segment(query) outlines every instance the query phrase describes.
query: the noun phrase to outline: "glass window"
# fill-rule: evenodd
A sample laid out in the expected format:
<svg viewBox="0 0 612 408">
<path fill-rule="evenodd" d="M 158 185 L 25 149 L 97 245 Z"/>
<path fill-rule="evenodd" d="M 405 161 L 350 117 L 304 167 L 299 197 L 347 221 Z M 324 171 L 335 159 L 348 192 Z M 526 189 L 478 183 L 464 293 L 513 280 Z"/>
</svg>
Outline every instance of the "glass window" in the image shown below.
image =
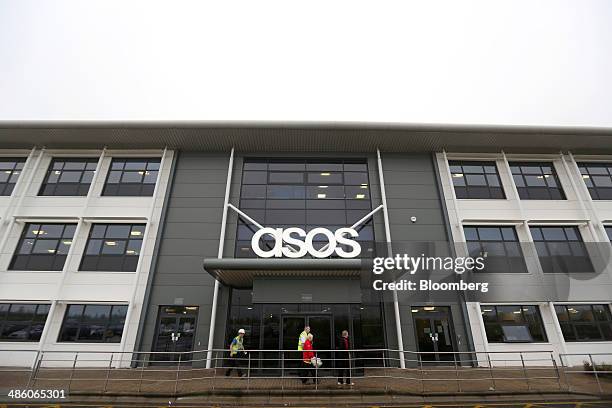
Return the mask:
<svg viewBox="0 0 612 408">
<path fill-rule="evenodd" d="M 449 165 L 455 191 L 456 197 L 460 199 L 504 199 L 505 195 L 497 169 L 495 162 L 479 161 L 449 161 Z"/>
<path fill-rule="evenodd" d="M 554 200 L 563 200 L 566 198 L 553 165 L 553 163 L 521 162 L 510 162 L 510 166 L 514 181 L 521 199 Z"/>
<path fill-rule="evenodd" d="M 153 194 L 158 175 L 161 160 L 158 158 L 113 158 L 111 165 L 103 191 L 102 195 L 109 196 L 152 196 Z"/>
<path fill-rule="evenodd" d="M 581 173 L 582 177 L 593 200 L 612 200 L 612 163 L 578 163 L 578 166 Z"/>
<path fill-rule="evenodd" d="M 307 231 L 316 227 L 337 228 L 350 226 L 371 211 L 371 202 L 367 162 L 358 160 L 345 160 L 325 161 L 304 159 L 280 160 L 246 159 L 243 166 L 240 206 L 249 216 L 266 227 L 299 227 Z M 257 228 L 244 220 L 240 219 L 238 229 L 235 253 L 237 257 L 255 257 L 250 244 L 250 239 Z M 362 251 L 363 256 L 370 256 L 373 250 L 373 237 L 371 237 L 372 245 L 368 242 L 362 242 L 362 247 L 367 249 Z"/>
<path fill-rule="evenodd" d="M 480 257 L 485 258 L 484 264 L 486 268 L 478 272 L 499 273 L 523 273 L 528 271 L 525 263 L 522 249 L 518 240 L 515 227 L 509 226 L 464 226 L 464 231 L 467 245 L 470 256 L 475 258 Z"/>
<path fill-rule="evenodd" d="M 493 305 L 481 305 L 481 312 L 484 324 L 488 342 L 493 343 L 530 342 L 546 342 L 547 338 L 538 307 L 525 305 L 501 305 L 497 306 Z"/>
<path fill-rule="evenodd" d="M 120 343 L 128 305 L 110 305 L 90 304 L 84 305 L 70 304 L 67 308 L 58 339 L 59 342 L 89 342 L 112 343 Z"/>
<path fill-rule="evenodd" d="M 62 270 L 70 247 L 72 243 L 73 236 L 76 228 L 76 224 L 49 224 L 27 223 L 24 228 L 9 269 L 14 270 L 57 271 Z"/>
<path fill-rule="evenodd" d="M 52 160 L 43 183 L 39 192 L 40 196 L 87 196 L 96 169 L 98 160 L 97 158 L 85 158 L 71 159 L 57 158 Z"/>
<path fill-rule="evenodd" d="M 555 305 L 555 309 L 557 316 L 565 341 L 571 342 L 590 341 L 608 341 L 612 340 L 612 320 L 609 305 L 600 304 L 598 305 Z"/>
<path fill-rule="evenodd" d="M 609 240 L 612 241 L 612 226 L 605 226 L 605 229 Z"/>
<path fill-rule="evenodd" d="M 551 226 L 549 227 L 530 227 L 531 232 L 542 269 L 546 273 L 560 273 L 593 272 L 594 270 L 588 252 L 577 227 L 573 226 Z"/>
<path fill-rule="evenodd" d="M 0 341 L 22 341 L 26 342 L 29 341 L 34 342 L 39 341 L 44 328 L 49 309 L 49 304 L 28 304 L 16 303 L 12 304 L 4 303 L 0 305 Z"/>
<path fill-rule="evenodd" d="M 0 196 L 10 196 L 12 193 L 25 164 L 25 158 L 0 158 Z"/>
<path fill-rule="evenodd" d="M 136 269 L 142 245 L 145 228 L 145 224 L 93 224 L 91 228 L 89 237 L 81 264 L 80 270 L 89 271 L 121 271 L 134 272 Z"/>
</svg>

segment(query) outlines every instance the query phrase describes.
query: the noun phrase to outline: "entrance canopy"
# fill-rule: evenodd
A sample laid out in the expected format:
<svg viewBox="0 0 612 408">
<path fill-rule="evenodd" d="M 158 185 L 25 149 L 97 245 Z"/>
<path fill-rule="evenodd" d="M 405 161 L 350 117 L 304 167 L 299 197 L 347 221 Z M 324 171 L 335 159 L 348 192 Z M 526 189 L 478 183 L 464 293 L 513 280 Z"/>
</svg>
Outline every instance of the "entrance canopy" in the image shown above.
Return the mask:
<svg viewBox="0 0 612 408">
<path fill-rule="evenodd" d="M 362 259 L 304 259 L 276 258 L 272 259 L 212 258 L 206 258 L 203 263 L 204 269 L 222 283 L 227 286 L 238 288 L 251 288 L 256 278 L 307 278 L 320 279 L 359 278 L 362 267 Z"/>
</svg>

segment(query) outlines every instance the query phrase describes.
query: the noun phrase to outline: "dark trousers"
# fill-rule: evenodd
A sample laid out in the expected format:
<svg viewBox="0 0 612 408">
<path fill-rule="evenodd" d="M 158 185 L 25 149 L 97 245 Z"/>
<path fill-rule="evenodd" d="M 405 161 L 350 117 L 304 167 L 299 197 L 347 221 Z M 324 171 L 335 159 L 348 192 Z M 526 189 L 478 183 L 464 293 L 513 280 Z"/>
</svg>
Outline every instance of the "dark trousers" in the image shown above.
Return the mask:
<svg viewBox="0 0 612 408">
<path fill-rule="evenodd" d="M 350 354 L 345 352 L 341 353 L 336 353 L 336 364 L 338 380 L 338 383 L 342 383 L 351 384 L 351 372 L 350 367 L 351 363 L 350 358 Z"/>
<path fill-rule="evenodd" d="M 243 376 L 242 368 L 241 370 L 242 362 L 241 353 L 237 353 L 239 354 L 232 356 L 231 355 L 228 361 L 228 367 L 229 367 L 226 371 L 225 375 L 228 376 L 230 375 L 232 370 L 235 368 L 239 376 Z"/>
<path fill-rule="evenodd" d="M 351 382 L 351 373 L 349 368 L 347 367 L 340 367 L 342 368 L 338 368 L 338 383 L 343 383 L 343 379 L 345 379 L 345 384 L 350 384 Z"/>
<path fill-rule="evenodd" d="M 311 376 L 314 384 L 317 380 L 317 371 L 313 365 L 309 363 L 303 362 L 302 363 L 300 371 L 300 377 L 303 384 L 306 384 L 308 380 L 308 377 Z"/>
</svg>

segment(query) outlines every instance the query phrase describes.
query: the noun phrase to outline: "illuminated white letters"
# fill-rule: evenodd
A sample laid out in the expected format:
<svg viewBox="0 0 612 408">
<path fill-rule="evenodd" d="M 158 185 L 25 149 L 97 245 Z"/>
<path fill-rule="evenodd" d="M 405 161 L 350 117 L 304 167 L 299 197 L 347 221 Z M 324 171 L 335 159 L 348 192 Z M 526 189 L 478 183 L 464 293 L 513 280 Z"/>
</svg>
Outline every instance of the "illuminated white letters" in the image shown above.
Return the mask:
<svg viewBox="0 0 612 408">
<path fill-rule="evenodd" d="M 252 238 L 251 243 L 252 248 L 256 255 L 263 258 L 279 257 L 300 258 L 308 254 L 316 258 L 326 258 L 335 253 L 342 258 L 353 258 L 358 256 L 361 252 L 361 247 L 359 243 L 349 238 L 357 238 L 358 232 L 351 228 L 341 228 L 333 232 L 324 228 L 316 228 L 307 233 L 301 228 L 292 227 L 287 229 L 277 228 L 262 228 L 255 232 Z M 264 240 L 266 249 L 261 249 L 260 242 L 263 236 L 272 238 Z M 312 241 L 324 243 L 321 248 L 316 249 Z M 320 236 L 324 236 L 324 240 L 320 241 Z M 314 240 L 318 237 L 318 241 Z"/>
</svg>

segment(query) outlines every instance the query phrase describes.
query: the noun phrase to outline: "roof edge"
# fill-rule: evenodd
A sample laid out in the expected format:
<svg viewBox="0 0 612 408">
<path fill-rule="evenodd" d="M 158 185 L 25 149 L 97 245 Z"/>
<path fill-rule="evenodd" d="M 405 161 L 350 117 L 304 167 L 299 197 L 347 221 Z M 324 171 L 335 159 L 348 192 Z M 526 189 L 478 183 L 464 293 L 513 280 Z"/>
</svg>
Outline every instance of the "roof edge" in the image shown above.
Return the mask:
<svg viewBox="0 0 612 408">
<path fill-rule="evenodd" d="M 250 128 L 269 129 L 308 129 L 353 130 L 357 129 L 370 130 L 385 130 L 433 132 L 445 132 L 522 133 L 566 134 L 612 134 L 612 126 L 563 125 L 527 125 L 491 124 L 430 123 L 376 122 L 344 121 L 239 121 L 173 120 L 133 120 L 119 121 L 111 120 L 107 121 L 97 120 L 0 120 L 0 129 L 69 129 L 90 128 L 111 129 L 115 128 L 132 129 L 172 128 L 177 129 L 246 129 Z"/>
</svg>

